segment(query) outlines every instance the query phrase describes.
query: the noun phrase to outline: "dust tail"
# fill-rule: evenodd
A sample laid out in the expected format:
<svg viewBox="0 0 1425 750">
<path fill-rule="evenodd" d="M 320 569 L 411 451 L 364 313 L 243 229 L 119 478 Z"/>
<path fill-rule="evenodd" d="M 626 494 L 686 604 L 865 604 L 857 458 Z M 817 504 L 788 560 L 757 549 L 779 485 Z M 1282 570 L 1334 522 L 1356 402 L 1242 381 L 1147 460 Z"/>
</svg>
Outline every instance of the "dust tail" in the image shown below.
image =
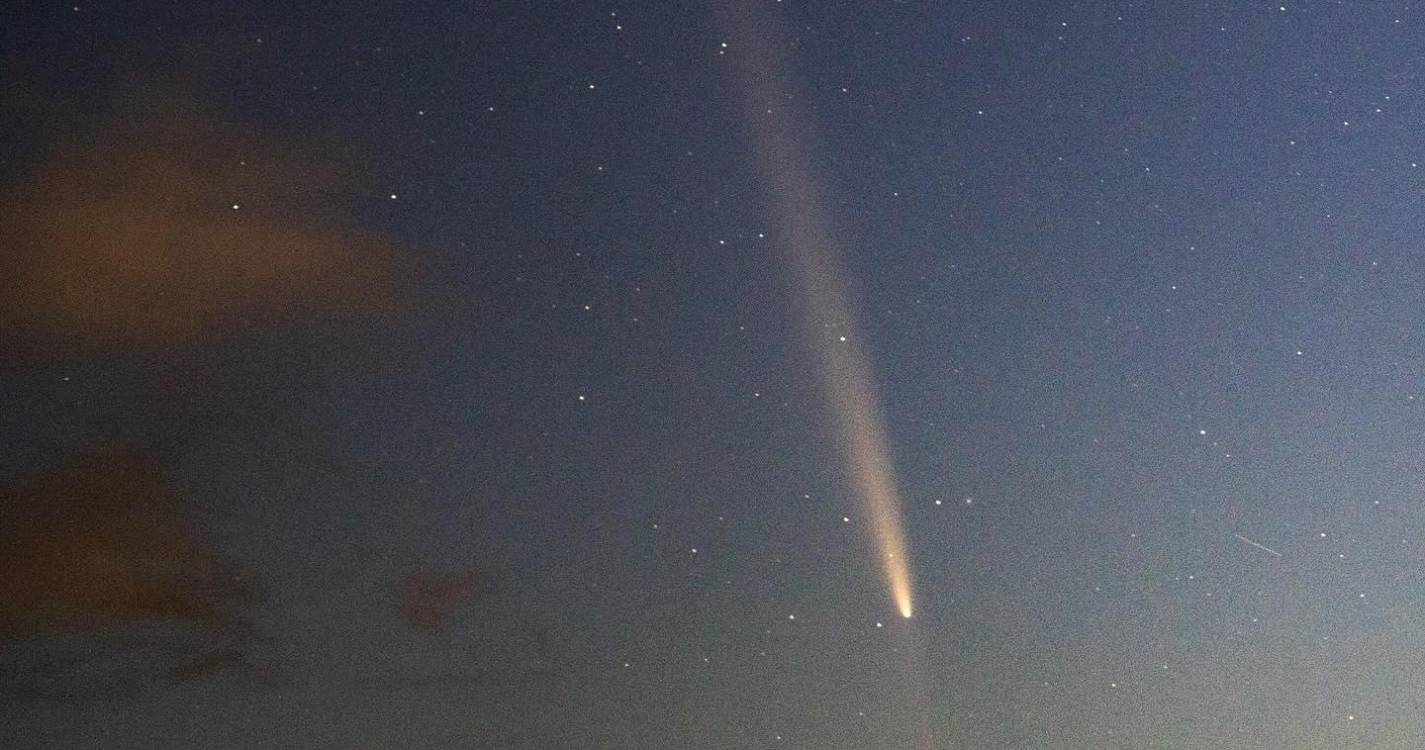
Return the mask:
<svg viewBox="0 0 1425 750">
<path fill-rule="evenodd" d="M 731 0 L 717 3 L 730 45 L 727 58 L 744 105 L 744 118 L 752 160 L 764 186 L 770 220 L 779 228 L 768 236 L 781 255 L 789 275 L 806 345 L 815 360 L 814 366 L 849 479 L 860 500 L 880 570 L 893 605 L 903 618 L 913 614 L 913 582 L 892 453 L 871 364 L 871 351 L 857 319 L 849 275 L 840 258 L 846 242 L 827 208 L 838 204 L 828 198 L 814 166 L 816 150 L 806 124 L 811 119 L 795 107 L 797 87 L 784 51 L 788 43 L 778 32 L 773 9 L 765 3 Z"/>
</svg>

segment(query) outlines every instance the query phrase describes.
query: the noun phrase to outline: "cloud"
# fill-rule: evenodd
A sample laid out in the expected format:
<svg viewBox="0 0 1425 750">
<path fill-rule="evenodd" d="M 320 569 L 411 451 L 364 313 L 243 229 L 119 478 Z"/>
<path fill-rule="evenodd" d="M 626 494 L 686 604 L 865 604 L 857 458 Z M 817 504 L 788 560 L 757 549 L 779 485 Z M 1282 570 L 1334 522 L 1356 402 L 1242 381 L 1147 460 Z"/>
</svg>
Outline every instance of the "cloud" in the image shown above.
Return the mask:
<svg viewBox="0 0 1425 750">
<path fill-rule="evenodd" d="M 269 684 L 278 674 L 251 655 L 255 632 L 248 617 L 262 600 L 245 573 L 212 548 L 168 466 L 151 454 L 122 446 L 108 446 L 70 458 L 28 477 L 0 486 L 0 504 L 7 510 L 0 526 L 0 675 L 0 699 L 65 699 L 130 693 L 155 682 L 176 683 L 226 672 L 260 677 Z"/>
<path fill-rule="evenodd" d="M 327 145 L 227 122 L 183 96 L 168 92 L 121 98 L 95 124 L 63 138 L 22 176 L 0 187 L 0 225 L 7 227 L 7 269 L 0 283 L 0 330 L 44 350 L 52 346 L 83 350 L 182 346 L 237 330 L 263 330 L 292 321 L 359 318 L 388 311 L 397 303 L 401 272 L 409 260 L 388 236 L 352 226 L 352 197 L 374 195 Z"/>
<path fill-rule="evenodd" d="M 53 467 L 0 488 L 6 513 L 0 536 L 0 633 L 12 637 L 53 630 L 89 629 L 142 621 L 174 621 L 221 629 L 233 624 L 233 611 L 255 603 L 257 595 L 239 571 L 207 545 L 179 487 L 166 466 L 154 456 L 120 446 L 110 446 L 68 459 Z"/>
<path fill-rule="evenodd" d="M 435 631 L 451 612 L 475 599 L 480 594 L 481 578 L 473 571 L 466 571 L 460 574 L 439 575 L 427 573 L 408 573 L 402 577 L 398 585 L 399 609 L 403 619 L 409 626 L 422 631 Z"/>
</svg>

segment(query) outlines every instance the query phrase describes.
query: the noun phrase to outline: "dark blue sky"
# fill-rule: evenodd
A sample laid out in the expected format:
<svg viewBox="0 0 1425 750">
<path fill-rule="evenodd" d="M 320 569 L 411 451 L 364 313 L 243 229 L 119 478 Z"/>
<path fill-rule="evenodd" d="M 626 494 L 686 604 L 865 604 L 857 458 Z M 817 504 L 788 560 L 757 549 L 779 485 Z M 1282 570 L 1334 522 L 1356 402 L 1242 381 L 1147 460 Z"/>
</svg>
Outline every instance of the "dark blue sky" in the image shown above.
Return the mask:
<svg viewBox="0 0 1425 750">
<path fill-rule="evenodd" d="M 1406 747 L 1425 734 L 1424 608 L 1425 286 L 1425 19 L 1404 3 L 819 3 L 749 1 L 745 4 L 240 4 L 29 4 L 2 29 L 0 218 L 13 259 L 0 282 L 0 477 L 15 508 L 72 507 L 39 478 L 80 474 L 107 488 L 111 450 L 144 457 L 209 547 L 262 593 L 233 605 L 249 633 L 234 647 L 200 618 L 155 624 L 141 606 L 75 626 L 13 590 L 3 591 L 4 747 L 194 747 L 1309 748 Z M 916 588 L 916 616 L 902 621 L 891 605 L 797 308 L 788 237 L 744 101 L 751 44 L 728 20 L 752 16 L 786 62 L 767 83 L 787 108 L 843 263 L 894 459 Z M 411 578 L 445 580 L 475 570 L 482 584 L 425 628 L 399 606 Z M 7 563 L 78 581 L 73 555 L 32 555 L 24 522 L 6 522 Z M 179 680 L 171 666 L 213 638 L 242 654 Z M 135 648 L 124 634 L 156 628 L 171 650 Z M 51 536 L 82 527 L 66 509 Z"/>
</svg>

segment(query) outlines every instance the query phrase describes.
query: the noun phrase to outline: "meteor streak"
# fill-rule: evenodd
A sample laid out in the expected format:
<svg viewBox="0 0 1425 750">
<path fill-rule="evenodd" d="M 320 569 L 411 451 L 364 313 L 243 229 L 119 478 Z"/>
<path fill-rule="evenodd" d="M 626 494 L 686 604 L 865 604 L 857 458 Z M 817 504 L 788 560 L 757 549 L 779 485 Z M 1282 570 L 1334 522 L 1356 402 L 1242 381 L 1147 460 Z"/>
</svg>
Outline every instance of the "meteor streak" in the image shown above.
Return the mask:
<svg viewBox="0 0 1425 750">
<path fill-rule="evenodd" d="M 782 228 L 777 235 L 794 278 L 804 331 L 818 359 L 817 368 L 825 395 L 836 422 L 837 435 L 856 490 L 871 521 L 871 529 L 890 594 L 899 613 L 908 619 L 913 613 L 912 585 L 898 491 L 894 478 L 892 460 L 867 353 L 859 337 L 832 224 L 825 212 L 826 199 L 812 168 L 808 150 L 797 134 L 804 131 L 791 103 L 794 90 L 786 83 L 786 65 L 779 54 L 781 46 L 767 36 L 768 20 L 751 3 L 728 3 L 724 8 L 726 27 L 736 32 L 727 55 L 736 67 L 747 105 L 747 121 L 757 168 L 767 187 L 773 215 Z"/>
<path fill-rule="evenodd" d="M 1245 537 L 1239 534 L 1233 534 L 1237 539 L 1277 557 L 1282 557 L 1281 553 L 1266 546 Z"/>
</svg>

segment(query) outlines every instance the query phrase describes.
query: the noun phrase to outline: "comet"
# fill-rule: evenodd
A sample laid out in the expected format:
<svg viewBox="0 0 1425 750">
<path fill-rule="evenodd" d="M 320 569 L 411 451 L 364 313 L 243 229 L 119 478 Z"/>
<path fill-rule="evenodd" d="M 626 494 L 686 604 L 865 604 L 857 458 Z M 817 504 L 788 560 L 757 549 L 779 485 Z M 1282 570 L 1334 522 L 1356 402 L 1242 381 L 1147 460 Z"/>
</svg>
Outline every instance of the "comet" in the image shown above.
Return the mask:
<svg viewBox="0 0 1425 750">
<path fill-rule="evenodd" d="M 894 475 L 893 462 L 867 349 L 855 317 L 837 233 L 824 207 L 829 204 L 812 165 L 809 148 L 801 134 L 808 132 L 792 103 L 795 98 L 778 45 L 769 36 L 763 15 L 750 3 L 719 3 L 724 11 L 724 26 L 734 33 L 725 48 L 743 94 L 748 132 L 758 173 L 765 185 L 778 230 L 770 236 L 783 252 L 791 274 L 803 330 L 816 357 L 816 370 L 834 423 L 840 451 L 866 516 L 891 600 L 902 617 L 910 618 L 914 612 L 911 574 L 899 492 Z"/>
</svg>

